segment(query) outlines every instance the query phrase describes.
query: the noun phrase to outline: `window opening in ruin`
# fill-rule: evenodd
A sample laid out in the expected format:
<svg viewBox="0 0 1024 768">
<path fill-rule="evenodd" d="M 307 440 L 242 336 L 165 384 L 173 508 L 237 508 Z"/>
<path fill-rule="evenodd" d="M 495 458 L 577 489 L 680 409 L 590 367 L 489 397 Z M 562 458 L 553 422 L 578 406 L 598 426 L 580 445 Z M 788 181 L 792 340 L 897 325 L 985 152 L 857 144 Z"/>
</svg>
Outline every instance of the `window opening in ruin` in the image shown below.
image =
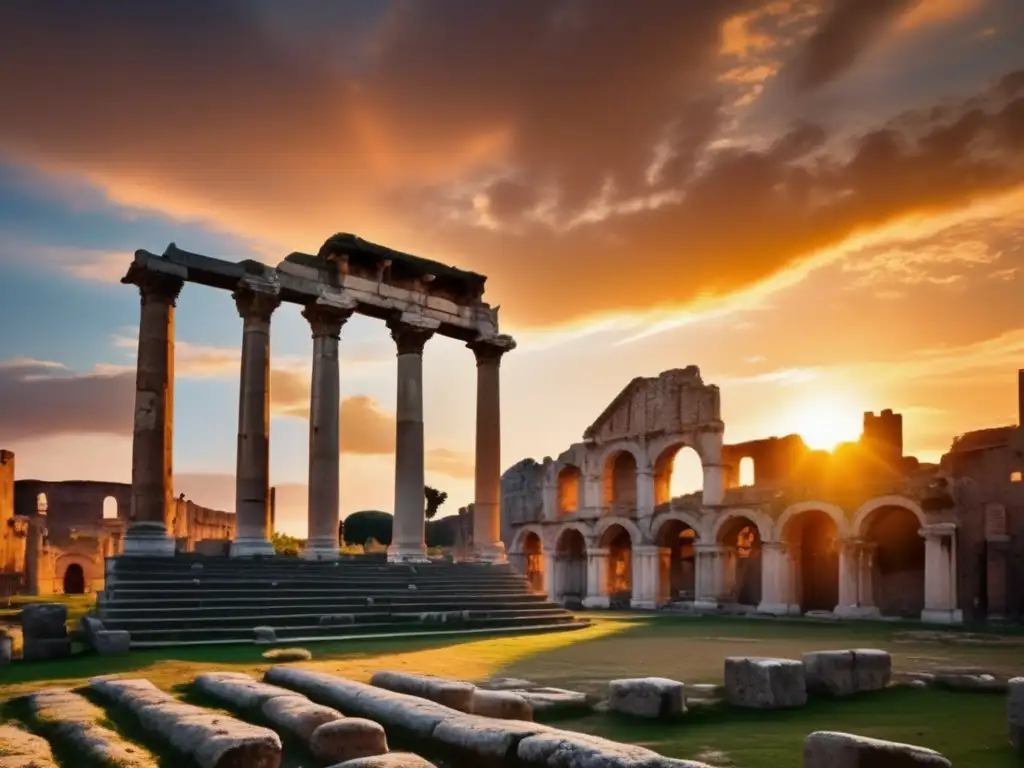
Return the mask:
<svg viewBox="0 0 1024 768">
<path fill-rule="evenodd" d="M 753 486 L 755 483 L 755 470 L 754 459 L 751 457 L 743 457 L 739 462 L 738 482 L 740 487 Z"/>
<path fill-rule="evenodd" d="M 48 509 L 48 504 L 47 495 L 41 492 L 37 494 L 37 498 L 36 509 L 37 512 L 46 512 Z"/>
<path fill-rule="evenodd" d="M 1015 483 L 1023 482 L 1022 481 L 1024 478 L 1024 474 L 1020 471 L 1013 471 L 1010 476 L 1010 482 Z"/>
<path fill-rule="evenodd" d="M 580 494 L 582 486 L 582 473 L 578 467 L 571 465 L 567 465 L 559 471 L 557 480 L 558 506 L 558 514 L 571 514 L 579 511 L 580 505 Z"/>
<path fill-rule="evenodd" d="M 627 530 L 620 525 L 612 525 L 601 538 L 602 546 L 608 548 L 607 571 L 607 591 L 611 605 L 615 607 L 629 606 L 629 602 L 632 596 L 632 560 L 631 539 Z"/>
<path fill-rule="evenodd" d="M 65 595 L 80 594 L 84 594 L 85 590 L 85 582 L 83 568 L 78 564 L 71 564 L 67 568 L 64 574 L 63 581 L 63 591 Z"/>
<path fill-rule="evenodd" d="M 917 516 L 910 510 L 900 506 L 887 506 L 874 511 L 866 527 L 865 542 L 858 552 L 858 572 L 861 576 L 861 584 L 870 585 L 871 593 L 868 597 L 883 616 L 918 618 L 924 607 L 925 575 L 925 543 L 919 532 L 921 524 Z"/>
<path fill-rule="evenodd" d="M 578 603 L 587 593 L 586 573 L 587 569 L 586 544 L 583 536 L 578 530 L 571 528 L 563 532 L 556 545 L 555 577 L 554 594 L 556 599 L 567 604 Z"/>
<path fill-rule="evenodd" d="M 697 538 L 695 530 L 684 522 L 679 520 L 668 520 L 658 532 L 658 544 L 663 550 L 660 560 L 659 577 L 659 587 L 660 599 L 664 602 L 693 601 L 695 594 L 695 545 Z"/>
<path fill-rule="evenodd" d="M 753 552 L 756 542 L 756 529 L 749 525 L 742 528 L 737 535 L 736 548 L 737 556 L 741 558 L 749 558 Z"/>
<path fill-rule="evenodd" d="M 794 590 L 799 597 L 798 602 L 803 612 L 814 610 L 833 611 L 838 603 L 839 579 L 839 549 L 838 534 L 835 522 L 827 513 L 819 510 L 808 510 L 793 518 L 787 525 L 783 537 L 787 544 L 794 544 L 799 554 L 798 582 Z"/>
<path fill-rule="evenodd" d="M 613 513 L 628 513 L 636 510 L 637 492 L 637 466 L 636 459 L 630 451 L 619 451 L 608 458 L 605 465 L 603 482 L 604 494 L 604 505 Z"/>
<path fill-rule="evenodd" d="M 761 543 L 759 529 L 748 517 L 737 517 L 727 522 L 721 529 L 718 536 L 718 543 L 721 548 L 722 562 L 723 593 L 727 599 L 742 605 L 757 605 L 761 602 L 762 588 L 762 570 Z"/>
<path fill-rule="evenodd" d="M 532 532 L 527 535 L 524 543 L 525 561 L 525 574 L 532 589 L 536 591 L 544 591 L 544 570 L 542 544 L 539 536 Z"/>
<path fill-rule="evenodd" d="M 700 493 L 703 488 L 703 467 L 699 456 L 693 448 L 682 444 L 668 446 L 659 456 L 655 462 L 654 470 L 655 502 L 656 506 L 668 503 L 674 499 Z"/>
<path fill-rule="evenodd" d="M 109 496 L 104 499 L 103 503 L 102 516 L 104 520 L 118 519 L 118 504 L 116 498 Z"/>
</svg>

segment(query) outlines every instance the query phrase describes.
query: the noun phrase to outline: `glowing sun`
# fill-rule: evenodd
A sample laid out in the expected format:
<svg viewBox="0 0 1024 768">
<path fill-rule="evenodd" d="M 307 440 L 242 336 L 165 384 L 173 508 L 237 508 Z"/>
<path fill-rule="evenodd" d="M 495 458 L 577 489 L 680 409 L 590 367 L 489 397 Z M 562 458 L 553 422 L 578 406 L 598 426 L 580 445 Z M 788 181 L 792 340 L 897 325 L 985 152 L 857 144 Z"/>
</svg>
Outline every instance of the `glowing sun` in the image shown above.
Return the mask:
<svg viewBox="0 0 1024 768">
<path fill-rule="evenodd" d="M 798 404 L 789 423 L 790 429 L 799 434 L 811 449 L 833 450 L 839 443 L 857 440 L 861 433 L 863 413 L 849 401 L 838 397 L 815 397 Z"/>
</svg>

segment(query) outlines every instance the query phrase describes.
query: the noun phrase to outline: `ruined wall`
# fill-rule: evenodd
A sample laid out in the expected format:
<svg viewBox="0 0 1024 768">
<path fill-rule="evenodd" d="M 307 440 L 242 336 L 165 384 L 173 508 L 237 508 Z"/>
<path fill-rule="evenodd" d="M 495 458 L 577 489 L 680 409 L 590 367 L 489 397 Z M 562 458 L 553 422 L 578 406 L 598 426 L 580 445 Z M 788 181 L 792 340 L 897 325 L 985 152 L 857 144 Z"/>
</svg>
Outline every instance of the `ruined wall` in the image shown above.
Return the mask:
<svg viewBox="0 0 1024 768">
<path fill-rule="evenodd" d="M 229 541 L 234 539 L 236 531 L 236 517 L 234 513 L 207 508 L 180 497 L 175 501 L 172 513 L 172 536 L 179 540 L 179 547 L 188 552 L 196 551 L 198 542 L 211 540 Z"/>
<path fill-rule="evenodd" d="M 903 414 L 894 413 L 891 409 L 885 409 L 877 416 L 872 412 L 865 412 L 863 419 L 863 427 L 860 442 L 861 446 L 893 473 L 901 470 L 903 455 Z"/>
<path fill-rule="evenodd" d="M 754 462 L 754 486 L 779 486 L 792 483 L 796 479 L 794 475 L 802 466 L 810 450 L 799 435 L 789 435 L 784 437 L 774 437 L 723 446 L 722 455 L 722 462 L 726 477 L 726 487 L 737 487 L 740 481 L 739 469 L 742 459 L 749 458 Z"/>
<path fill-rule="evenodd" d="M 109 496 L 117 502 L 117 517 L 127 521 L 130 515 L 131 501 L 131 484 L 87 481 L 73 481 L 53 482 L 26 479 L 15 481 L 15 506 L 17 514 L 28 516 L 36 514 L 38 494 L 45 493 L 48 509 L 48 529 L 50 540 L 56 544 L 69 542 L 71 528 L 100 524 L 103 520 L 104 502 Z"/>
<path fill-rule="evenodd" d="M 533 459 L 524 459 L 506 470 L 501 479 L 501 537 L 507 548 L 513 537 L 513 525 L 519 525 L 530 522 L 540 522 L 543 514 L 543 485 L 544 467 Z"/>
<path fill-rule="evenodd" d="M 24 538 L 19 536 L 14 521 L 15 510 L 14 495 L 15 473 L 15 456 L 13 452 L 0 449 L 0 572 L 12 573 L 21 571 L 23 567 Z"/>
</svg>

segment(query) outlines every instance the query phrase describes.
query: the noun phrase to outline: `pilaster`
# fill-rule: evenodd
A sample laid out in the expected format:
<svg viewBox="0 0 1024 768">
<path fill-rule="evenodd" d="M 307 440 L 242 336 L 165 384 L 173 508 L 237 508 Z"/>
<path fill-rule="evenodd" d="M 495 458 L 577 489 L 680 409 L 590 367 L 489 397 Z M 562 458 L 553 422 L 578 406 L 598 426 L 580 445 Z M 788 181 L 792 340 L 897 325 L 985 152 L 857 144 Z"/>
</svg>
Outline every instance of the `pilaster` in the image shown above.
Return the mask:
<svg viewBox="0 0 1024 768">
<path fill-rule="evenodd" d="M 956 582 L 956 523 L 939 523 L 926 526 L 920 530 L 920 534 L 925 540 L 925 606 L 921 616 L 923 622 L 941 624 L 960 624 L 963 620 L 962 613 L 957 607 Z"/>
</svg>

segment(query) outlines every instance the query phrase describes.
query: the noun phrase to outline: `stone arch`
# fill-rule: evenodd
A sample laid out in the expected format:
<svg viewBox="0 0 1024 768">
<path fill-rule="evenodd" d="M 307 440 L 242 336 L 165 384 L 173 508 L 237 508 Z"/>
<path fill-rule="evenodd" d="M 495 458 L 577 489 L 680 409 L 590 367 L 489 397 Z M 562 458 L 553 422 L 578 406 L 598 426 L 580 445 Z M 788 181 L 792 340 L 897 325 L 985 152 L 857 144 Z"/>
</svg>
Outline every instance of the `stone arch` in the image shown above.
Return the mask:
<svg viewBox="0 0 1024 768">
<path fill-rule="evenodd" d="M 780 518 L 777 527 L 780 539 L 785 543 L 790 560 L 793 601 L 802 611 L 835 611 L 839 600 L 839 563 L 840 549 L 849 535 L 849 524 L 839 506 L 825 502 L 807 501 L 790 505 Z"/>
<path fill-rule="evenodd" d="M 632 521 L 616 520 L 605 526 L 599 535 L 599 546 L 607 552 L 606 559 L 604 592 L 608 595 L 610 607 L 630 607 L 633 593 L 632 578 L 632 558 L 633 548 L 638 542 L 634 535 L 639 532 L 635 525 L 628 526 L 624 523 Z"/>
<path fill-rule="evenodd" d="M 850 528 L 857 537 L 864 537 L 869 519 L 875 512 L 885 507 L 901 507 L 914 514 L 923 529 L 927 524 L 927 519 L 922 509 L 918 503 L 906 497 L 897 495 L 887 495 L 870 499 L 863 504 L 854 515 Z"/>
<path fill-rule="evenodd" d="M 795 503 L 786 508 L 776 524 L 776 529 L 781 539 L 788 524 L 796 517 L 808 511 L 816 511 L 821 512 L 829 516 L 835 524 L 837 533 L 842 539 L 850 535 L 850 526 L 842 509 L 836 505 L 825 501 L 804 501 Z"/>
<path fill-rule="evenodd" d="M 53 575 L 59 579 L 65 594 L 82 594 L 89 591 L 93 576 L 94 564 L 89 558 L 79 554 L 67 554 L 59 557 L 54 565 Z M 67 592 L 70 577 L 71 582 L 70 586 L 76 591 Z"/>
<path fill-rule="evenodd" d="M 595 525 L 593 533 L 595 539 L 600 541 L 609 528 L 615 525 L 623 527 L 628 533 L 634 545 L 643 543 L 645 538 L 642 532 L 634 520 L 627 517 L 620 516 L 604 517 Z M 604 546 L 599 543 L 598 546 Z"/>
<path fill-rule="evenodd" d="M 726 601 L 743 605 L 759 605 L 762 598 L 763 582 L 762 578 L 763 544 L 765 540 L 765 530 L 771 531 L 770 526 L 766 526 L 767 518 L 754 510 L 737 510 L 721 518 L 715 527 L 714 540 L 721 557 L 721 593 Z M 765 519 L 758 520 L 759 515 Z"/>
<path fill-rule="evenodd" d="M 86 582 L 84 570 L 78 563 L 71 563 L 65 569 L 62 580 L 63 590 L 64 595 L 79 594 L 85 594 L 85 590 Z"/>
<path fill-rule="evenodd" d="M 536 534 L 540 539 L 543 545 L 547 545 L 546 537 L 544 529 L 540 526 L 533 524 L 529 524 L 518 529 L 514 535 L 509 548 L 509 554 L 523 554 L 525 551 L 525 539 L 530 534 Z"/>
<path fill-rule="evenodd" d="M 673 490 L 672 483 L 676 461 L 680 454 L 685 451 L 692 451 L 697 458 L 703 471 L 704 460 L 697 445 L 685 437 L 678 436 L 673 440 L 664 439 L 657 442 L 649 451 L 652 469 L 654 490 L 654 502 L 655 506 L 667 503 L 676 495 Z M 698 487 L 691 492 L 703 493 L 703 472 L 700 477 Z M 657 453 L 653 450 L 660 445 Z"/>
<path fill-rule="evenodd" d="M 663 604 L 680 601 L 694 601 L 696 594 L 696 551 L 695 546 L 701 537 L 699 522 L 695 515 L 682 511 L 661 514 L 652 526 L 652 539 L 659 548 L 658 573 L 658 603 Z"/>
<path fill-rule="evenodd" d="M 584 483 L 583 474 L 580 468 L 574 464 L 567 463 L 558 470 L 556 477 L 556 508 L 559 516 L 578 512 L 582 506 L 581 498 L 583 491 Z"/>
<path fill-rule="evenodd" d="M 737 518 L 745 518 L 755 525 L 761 541 L 775 541 L 777 527 L 767 515 L 755 509 L 733 509 L 715 519 L 711 527 L 710 535 L 706 537 L 713 542 L 718 542 L 725 526 Z"/>
<path fill-rule="evenodd" d="M 118 501 L 113 495 L 108 495 L 103 499 L 102 506 L 102 519 L 107 520 L 118 519 L 119 515 Z"/>
<path fill-rule="evenodd" d="M 597 466 L 603 469 L 606 465 L 609 458 L 622 451 L 627 451 L 632 455 L 636 462 L 637 466 L 641 468 L 649 465 L 646 455 L 637 442 L 632 440 L 620 440 L 607 444 L 597 458 Z"/>
<path fill-rule="evenodd" d="M 637 460 L 636 455 L 627 448 L 621 448 L 607 453 L 601 465 L 602 481 L 602 506 L 613 512 L 618 511 L 632 511 L 637 508 L 638 494 L 638 476 L 641 464 Z"/>
<path fill-rule="evenodd" d="M 531 588 L 537 592 L 545 592 L 545 548 L 541 534 L 536 531 L 529 531 L 523 538 L 523 572 Z"/>
<path fill-rule="evenodd" d="M 653 520 L 651 526 L 651 541 L 658 541 L 662 528 L 671 521 L 678 521 L 692 528 L 697 533 L 697 537 L 701 539 L 706 538 L 705 535 L 704 525 L 696 514 L 683 510 L 674 510 L 657 515 Z"/>
<path fill-rule="evenodd" d="M 587 550 L 589 539 L 587 527 L 579 523 L 568 523 L 560 528 L 554 540 L 554 552 L 553 583 L 548 587 L 551 598 L 564 605 L 574 607 L 581 606 L 584 598 L 587 594 Z"/>
</svg>

